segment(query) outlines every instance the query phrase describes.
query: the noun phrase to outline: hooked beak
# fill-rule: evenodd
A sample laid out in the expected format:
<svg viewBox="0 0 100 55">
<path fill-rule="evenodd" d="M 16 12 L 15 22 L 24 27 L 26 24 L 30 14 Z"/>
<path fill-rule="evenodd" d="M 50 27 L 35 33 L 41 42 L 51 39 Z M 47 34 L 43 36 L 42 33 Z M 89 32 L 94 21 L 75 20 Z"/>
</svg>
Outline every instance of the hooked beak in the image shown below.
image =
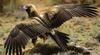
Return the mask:
<svg viewBox="0 0 100 55">
<path fill-rule="evenodd" d="M 26 11 L 27 8 L 24 4 L 23 9 L 25 9 Z"/>
</svg>

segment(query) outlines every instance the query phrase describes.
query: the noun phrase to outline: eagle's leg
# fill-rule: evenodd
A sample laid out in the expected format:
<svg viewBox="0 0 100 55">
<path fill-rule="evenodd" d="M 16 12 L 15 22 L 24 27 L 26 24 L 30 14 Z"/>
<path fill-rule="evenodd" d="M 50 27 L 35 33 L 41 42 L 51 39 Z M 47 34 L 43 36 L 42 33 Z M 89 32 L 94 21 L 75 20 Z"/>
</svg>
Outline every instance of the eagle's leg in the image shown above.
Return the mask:
<svg viewBox="0 0 100 55">
<path fill-rule="evenodd" d="M 48 37 L 46 34 L 38 36 L 42 39 L 44 44 L 45 44 L 46 41 Z"/>
<path fill-rule="evenodd" d="M 32 42 L 35 47 L 37 39 L 38 38 L 34 39 L 36 38 L 32 38 Z"/>
</svg>

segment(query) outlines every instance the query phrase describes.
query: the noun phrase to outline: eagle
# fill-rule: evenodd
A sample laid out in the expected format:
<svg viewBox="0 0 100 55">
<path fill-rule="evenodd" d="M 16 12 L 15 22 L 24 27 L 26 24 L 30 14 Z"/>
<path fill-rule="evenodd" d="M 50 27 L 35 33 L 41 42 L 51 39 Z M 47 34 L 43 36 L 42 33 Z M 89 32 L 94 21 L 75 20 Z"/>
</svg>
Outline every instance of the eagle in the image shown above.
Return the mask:
<svg viewBox="0 0 100 55">
<path fill-rule="evenodd" d="M 50 37 L 56 42 L 59 47 L 60 48 L 64 51 L 68 50 L 67 49 L 68 44 L 67 46 L 67 44 L 69 39 L 67 36 L 68 36 L 68 34 L 61 32 L 55 29 L 61 26 L 64 22 L 69 20 L 76 16 L 77 17 L 92 17 L 90 18 L 97 16 L 98 14 L 96 13 L 99 13 L 95 10 L 98 8 L 92 6 L 88 4 L 74 4 L 70 5 L 66 4 L 56 5 L 52 7 L 48 8 L 49 9 L 42 14 L 39 14 L 37 10 L 35 5 L 31 4 L 25 4 L 23 7 L 23 9 L 25 9 L 30 19 L 25 21 L 23 21 L 20 23 L 15 25 L 15 27 L 13 28 L 8 36 L 8 37 L 5 42 L 4 47 L 6 50 L 6 55 L 9 54 L 7 55 L 12 55 L 10 54 L 14 55 L 14 54 L 18 55 L 22 55 L 22 49 L 25 49 L 25 47 L 30 39 L 31 39 L 33 44 L 35 45 L 38 37 L 44 39 L 42 40 L 46 40 L 49 36 Z"/>
</svg>

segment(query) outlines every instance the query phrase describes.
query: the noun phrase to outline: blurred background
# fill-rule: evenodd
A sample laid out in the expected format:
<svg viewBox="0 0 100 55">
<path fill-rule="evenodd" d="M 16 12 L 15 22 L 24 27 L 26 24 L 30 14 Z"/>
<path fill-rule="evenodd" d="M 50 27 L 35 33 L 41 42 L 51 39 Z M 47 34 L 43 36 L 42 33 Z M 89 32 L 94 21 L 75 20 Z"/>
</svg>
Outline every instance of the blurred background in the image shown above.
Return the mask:
<svg viewBox="0 0 100 55">
<path fill-rule="evenodd" d="M 40 13 L 49 7 L 54 6 L 52 5 L 63 4 L 90 4 L 97 7 L 99 9 L 97 9 L 100 13 L 100 0 L 0 0 L 0 55 L 4 55 L 4 47 L 3 49 L 4 42 L 8 35 L 11 30 L 16 24 L 17 23 L 28 17 L 27 13 L 21 9 L 21 5 L 22 6 L 29 3 L 35 4 L 37 8 Z M 69 36 L 71 39 L 69 44 L 76 45 L 84 46 L 84 47 L 88 48 L 92 51 L 92 55 L 100 55 L 100 51 L 99 53 L 100 49 L 100 18 L 98 15 L 97 17 L 91 18 L 78 17 L 74 17 L 74 18 L 66 22 L 60 27 L 59 26 L 58 30 L 63 32 L 69 34 Z M 30 43 L 29 43 L 26 49 L 26 51 L 25 49 L 26 53 L 24 54 L 28 55 L 27 53 L 28 50 L 27 49 L 30 49 L 34 46 Z M 55 43 L 51 43 L 54 41 L 47 40 L 47 43 L 52 45 Z M 41 43 L 41 40 L 40 41 Z"/>
<path fill-rule="evenodd" d="M 86 4 L 84 3 L 92 4 L 96 6 L 100 6 L 100 1 L 98 0 L 0 0 L 0 13 L 4 13 L 9 12 L 9 13 L 14 11 L 15 10 L 19 8 L 19 6 L 21 6 L 28 3 L 32 3 L 39 6 L 43 6 L 48 5 L 46 6 L 50 5 L 49 6 L 51 5 L 60 4 L 65 4 L 63 3 L 70 4 L 72 3 L 77 4 Z"/>
</svg>

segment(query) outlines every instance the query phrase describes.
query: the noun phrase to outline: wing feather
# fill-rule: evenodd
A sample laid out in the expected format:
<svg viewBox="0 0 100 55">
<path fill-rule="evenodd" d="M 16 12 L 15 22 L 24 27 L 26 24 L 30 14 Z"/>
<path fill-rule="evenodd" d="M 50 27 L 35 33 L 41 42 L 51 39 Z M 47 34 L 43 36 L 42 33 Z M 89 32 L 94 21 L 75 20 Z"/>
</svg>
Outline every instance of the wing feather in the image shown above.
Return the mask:
<svg viewBox="0 0 100 55">
<path fill-rule="evenodd" d="M 55 6 L 52 8 L 50 9 L 52 10 L 50 10 L 45 13 L 47 17 L 48 16 L 52 18 L 49 18 L 51 24 L 48 26 L 51 28 L 57 28 L 58 27 L 66 21 L 70 19 L 71 19 L 71 18 L 76 16 L 77 17 L 94 17 L 98 15 L 97 13 L 98 13 L 95 9 L 97 8 L 92 6 L 91 6 L 88 4 L 75 5 L 71 5 L 63 4 L 64 5 L 59 5 Z M 44 16 L 45 16 L 45 15 L 44 14 Z"/>
<path fill-rule="evenodd" d="M 30 38 L 26 36 L 28 35 L 24 34 L 21 30 L 19 30 L 16 26 L 10 33 L 6 41 L 5 42 L 4 48 L 6 49 L 6 55 L 7 55 L 8 52 L 9 54 L 10 55 L 12 54 L 10 53 L 14 54 L 16 50 L 16 53 L 19 54 L 20 51 L 20 54 L 22 54 L 22 48 L 25 48 L 25 46 L 27 43 L 29 39 Z M 17 50 L 19 49 L 19 52 Z"/>
<path fill-rule="evenodd" d="M 42 33 L 47 33 L 45 32 L 50 31 L 40 23 L 28 22 L 30 23 L 21 23 L 16 25 L 14 29 L 13 27 L 13 29 L 10 33 L 6 41 L 5 42 L 4 48 L 6 49 L 6 55 L 8 54 L 9 55 L 15 54 L 18 55 L 22 55 L 22 49 L 25 49 L 25 47 L 27 43 L 30 38 L 35 41 L 33 41 L 33 45 L 36 41 L 37 39 L 37 36 L 41 34 Z"/>
</svg>

